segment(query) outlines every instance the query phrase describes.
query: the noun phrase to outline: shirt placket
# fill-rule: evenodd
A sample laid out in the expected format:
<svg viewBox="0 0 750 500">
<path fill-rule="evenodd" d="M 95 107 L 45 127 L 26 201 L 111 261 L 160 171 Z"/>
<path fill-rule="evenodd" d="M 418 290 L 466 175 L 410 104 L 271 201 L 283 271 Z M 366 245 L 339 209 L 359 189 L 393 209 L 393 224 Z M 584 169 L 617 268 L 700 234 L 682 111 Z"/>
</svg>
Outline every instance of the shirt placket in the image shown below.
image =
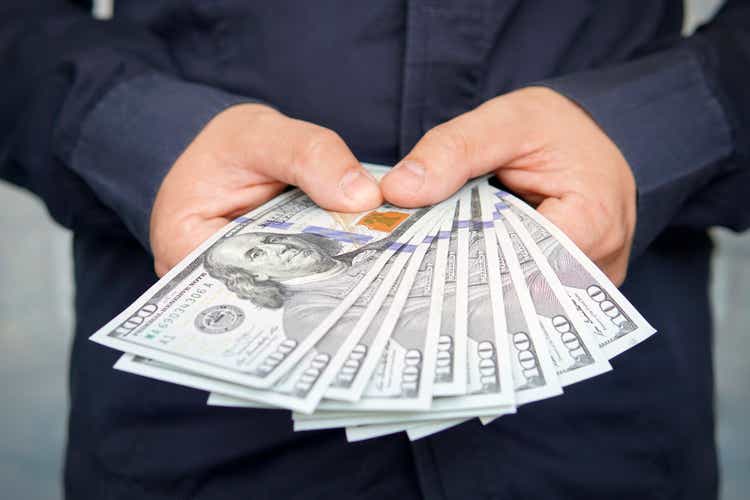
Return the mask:
<svg viewBox="0 0 750 500">
<path fill-rule="evenodd" d="M 434 126 L 478 105 L 485 73 L 485 66 L 497 27 L 492 20 L 503 16 L 502 10 L 508 10 L 514 2 L 500 2 L 496 0 L 409 0 L 407 4 L 406 37 L 403 76 L 401 118 L 399 151 L 402 156 L 407 153 L 425 132 Z"/>
<path fill-rule="evenodd" d="M 476 107 L 481 101 L 486 66 L 501 19 L 506 19 L 516 2 L 495 0 L 408 0 L 407 7 L 399 152 L 403 158 L 429 128 Z M 420 484 L 426 500 L 451 499 L 451 491 L 461 490 L 459 485 L 451 484 L 451 478 L 469 472 L 460 470 L 461 464 L 452 463 L 450 457 L 440 456 L 432 445 L 432 439 L 440 439 L 440 435 L 414 442 L 412 448 Z M 475 479 L 487 485 L 486 497 L 494 497 L 492 481 L 482 475 L 492 474 L 491 467 L 481 470 L 471 469 Z"/>
</svg>

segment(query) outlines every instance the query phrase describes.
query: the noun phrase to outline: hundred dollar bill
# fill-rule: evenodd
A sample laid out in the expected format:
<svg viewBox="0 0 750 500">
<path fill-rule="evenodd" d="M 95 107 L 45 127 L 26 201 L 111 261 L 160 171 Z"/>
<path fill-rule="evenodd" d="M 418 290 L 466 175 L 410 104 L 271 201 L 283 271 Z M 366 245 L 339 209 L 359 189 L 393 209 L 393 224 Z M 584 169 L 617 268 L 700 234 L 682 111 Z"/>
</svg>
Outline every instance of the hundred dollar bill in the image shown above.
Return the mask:
<svg viewBox="0 0 750 500">
<path fill-rule="evenodd" d="M 246 407 L 257 407 L 258 402 L 274 406 L 308 413 L 313 411 L 323 395 L 330 381 L 345 360 L 347 351 L 358 340 L 352 334 L 352 327 L 366 318 L 362 313 L 370 302 L 373 288 L 383 274 L 391 273 L 398 274 L 403 266 L 404 258 L 412 254 L 416 245 L 423 242 L 426 234 L 433 234 L 437 232 L 437 220 L 430 215 L 430 221 L 425 223 L 415 236 L 410 244 L 402 246 L 380 271 L 380 275 L 331 328 L 302 359 L 298 364 L 269 389 L 257 389 L 214 379 L 193 373 L 187 378 L 184 371 L 161 363 L 156 366 L 150 366 L 147 373 L 143 374 L 182 385 L 188 385 L 199 389 L 217 392 L 248 400 Z M 319 373 L 314 371 L 316 361 L 323 354 L 331 360 Z M 137 373 L 144 368 L 142 364 L 130 363 L 130 370 Z"/>
<path fill-rule="evenodd" d="M 471 218 L 469 229 L 468 270 L 467 326 L 467 394 L 437 399 L 433 407 L 438 410 L 452 408 L 482 407 L 515 404 L 505 311 L 499 273 L 499 264 L 493 226 L 489 224 L 484 224 L 479 190 L 479 186 L 474 186 L 471 190 L 469 203 Z"/>
<path fill-rule="evenodd" d="M 294 430 L 299 431 L 316 430 L 365 425 L 393 424 L 399 423 L 403 425 L 403 430 L 414 424 L 429 421 L 462 418 L 466 419 L 480 416 L 495 417 L 516 412 L 515 406 L 507 405 L 503 406 L 479 408 L 451 409 L 439 411 L 411 411 L 363 412 L 356 413 L 350 412 L 322 411 L 309 415 L 293 412 Z M 209 404 L 223 406 L 239 406 L 236 398 L 218 395 L 212 395 Z"/>
<path fill-rule="evenodd" d="M 247 400 L 247 395 L 244 391 L 244 387 L 237 384 L 211 378 L 189 372 L 182 369 L 129 353 L 124 353 L 117 361 L 113 367 L 118 370 L 154 379 L 210 392 L 217 390 L 229 395 L 242 399 L 244 407 L 263 409 L 278 409 L 274 406 L 259 402 L 251 402 Z"/>
<path fill-rule="evenodd" d="M 357 442 L 402 432 L 404 429 L 400 423 L 393 424 L 385 424 L 374 426 L 354 426 L 346 427 L 345 430 L 346 438 L 348 442 Z"/>
<path fill-rule="evenodd" d="M 382 275 L 382 280 L 378 283 L 366 312 L 354 327 L 353 336 L 357 338 L 357 343 L 349 352 L 346 360 L 324 394 L 327 399 L 334 400 L 355 402 L 361 398 L 371 374 L 378 362 L 380 354 L 385 347 L 387 339 L 379 338 L 378 333 L 387 315 L 403 276 L 400 272 L 396 273 L 388 273 Z M 398 266 L 401 270 L 409 260 L 410 254 L 403 253 L 398 256 Z"/>
<path fill-rule="evenodd" d="M 434 396 L 458 395 L 466 393 L 467 362 L 466 350 L 467 338 L 468 262 L 467 258 L 460 259 L 459 255 L 468 256 L 469 235 L 468 224 L 459 221 L 469 221 L 470 211 L 470 192 L 460 197 L 454 215 L 449 239 L 444 291 L 445 297 L 443 302 L 433 392 Z"/>
<path fill-rule="evenodd" d="M 377 280 L 374 280 L 368 289 L 344 314 L 337 322 L 315 345 L 302 359 L 300 363 L 271 388 L 264 390 L 245 388 L 243 397 L 250 399 L 250 407 L 256 400 L 282 407 L 308 413 L 314 410 L 332 380 L 346 359 L 347 353 L 357 341 L 357 337 L 363 329 L 357 327 L 363 322 L 367 324 L 368 318 L 362 311 L 367 312 L 369 300 L 368 293 Z M 404 258 L 419 252 L 420 245 L 426 247 L 437 232 L 437 218 L 430 216 L 430 221 L 424 224 L 410 243 L 399 248 L 398 253 L 381 269 L 381 274 L 399 274 L 403 268 Z M 310 375 L 316 359 L 321 353 L 326 354 L 331 360 L 314 379 Z M 227 393 L 217 387 L 217 391 Z M 441 212 L 435 212 L 438 217 Z"/>
<path fill-rule="evenodd" d="M 368 303 L 368 292 L 378 280 L 376 279 L 335 324 L 302 359 L 300 363 L 269 389 L 257 389 L 211 378 L 203 375 L 190 373 L 182 369 L 140 358 L 130 358 L 124 355 L 115 367 L 130 372 L 203 390 L 218 392 L 247 400 L 245 407 L 258 407 L 258 403 L 310 413 L 317 405 L 330 380 L 342 364 L 346 354 L 345 349 L 357 340 L 350 338 L 352 327 Z M 315 378 L 309 376 L 320 353 L 327 355 L 332 361 Z M 393 268 L 393 262 L 400 257 L 395 256 L 381 269 L 381 274 L 400 270 Z M 415 245 L 404 245 L 398 252 L 410 255 L 409 250 Z M 425 235 L 418 233 L 414 241 L 422 241 Z M 428 224 L 423 231 L 430 229 Z"/>
<path fill-rule="evenodd" d="M 389 260 L 381 270 L 377 278 L 371 282 L 367 289 L 319 342 L 330 341 L 329 336 L 334 333 L 334 338 L 341 338 L 348 346 L 355 342 L 357 346 L 349 350 L 349 354 L 346 362 L 351 366 L 353 360 L 359 360 L 355 354 L 351 354 L 352 350 L 360 352 L 358 348 L 361 344 L 359 339 L 370 323 L 375 313 L 379 311 L 385 297 L 401 275 L 400 272 L 407 262 L 415 245 L 407 245 L 406 248 L 402 247 L 400 252 Z M 201 389 L 213 391 L 208 400 L 209 405 L 240 407 L 254 407 L 252 396 L 256 394 L 251 390 L 235 385 L 234 390 L 230 392 L 223 386 L 212 387 L 204 381 L 204 385 Z M 352 313 L 359 308 L 365 308 L 364 313 L 358 316 Z M 330 386 L 326 390 L 326 396 L 330 398 Z M 339 377 L 344 368 L 339 365 Z M 341 346 L 341 352 L 346 352 L 345 346 Z M 282 379 L 278 384 L 283 384 L 286 379 Z"/>
<path fill-rule="evenodd" d="M 497 244 L 500 278 L 502 286 L 509 340 L 512 347 L 512 362 L 514 389 L 517 405 L 554 396 L 562 393 L 559 382 L 547 350 L 547 346 L 536 315 L 530 295 L 510 240 L 497 237 L 493 235 L 492 240 Z M 485 219 L 481 225 L 485 227 L 492 224 L 490 215 L 494 212 L 494 198 L 483 185 L 479 194 Z M 320 428 L 325 423 L 339 425 L 343 423 L 355 421 L 354 416 L 346 415 L 336 420 L 330 418 L 316 423 Z M 453 398 L 439 398 L 435 400 L 436 406 L 450 404 Z M 381 419 L 369 418 L 366 423 L 373 423 L 376 419 L 383 423 L 387 419 L 381 415 Z M 439 415 L 434 407 L 430 414 Z M 366 422 L 361 417 L 357 422 L 361 424 Z M 394 428 L 393 424 L 383 424 Z"/>
<path fill-rule="evenodd" d="M 353 402 L 323 401 L 320 409 L 387 410 L 412 410 L 430 407 L 440 326 L 447 252 L 447 234 L 440 232 L 441 226 L 450 227 L 450 211 L 442 212 L 448 223 L 437 227 L 438 231 L 426 238 L 422 245 L 418 245 L 410 259 L 391 301 L 390 307 L 380 309 L 386 312 L 380 324 L 375 339 L 386 339 L 383 354 L 375 358 L 377 352 L 373 352 L 370 357 L 379 360 L 360 400 Z"/>
<path fill-rule="evenodd" d="M 411 441 L 415 441 L 458 425 L 471 419 L 461 418 L 456 419 L 436 420 L 415 423 L 398 423 L 367 425 L 347 427 L 346 432 L 347 442 L 353 442 L 360 441 L 380 437 L 405 431 Z"/>
<path fill-rule="evenodd" d="M 454 239 L 454 229 L 459 211 L 459 201 L 457 201 L 452 216 L 445 218 L 437 237 L 433 266 L 434 272 L 431 286 L 428 272 L 421 274 L 429 279 L 422 287 L 425 292 L 431 287 L 431 302 L 428 317 L 427 332 L 437 332 L 437 342 L 429 347 L 436 350 L 433 380 L 431 386 L 432 395 L 462 383 L 454 375 L 456 364 L 453 358 L 456 356 L 454 339 L 455 325 L 455 298 L 456 294 L 455 283 L 455 252 L 451 255 L 451 243 Z M 449 278 L 449 269 L 452 265 L 454 275 Z M 443 381 L 443 389 L 436 388 Z M 465 390 L 464 381 L 461 391 Z"/>
<path fill-rule="evenodd" d="M 511 242 L 501 222 L 494 217 L 495 208 L 490 186 L 484 183 L 480 188 L 480 197 L 482 204 L 482 210 L 487 220 L 492 221 L 498 256 L 500 277 L 506 319 L 508 340 L 511 347 L 511 366 L 513 375 L 514 391 L 516 406 L 562 394 L 562 390 L 544 338 L 524 276 Z"/>
<path fill-rule="evenodd" d="M 501 237 L 501 234 L 508 235 L 500 225 L 497 239 L 500 270 L 508 331 L 513 349 L 513 375 L 516 404 L 520 405 L 529 402 L 548 398 L 562 393 L 535 311 L 510 239 Z M 358 440 L 376 437 L 405 430 L 412 440 L 427 436 L 464 422 L 467 418 L 458 418 L 419 423 L 405 419 L 401 422 L 375 424 L 374 419 L 358 420 L 359 426 L 347 428 L 347 436 L 352 435 Z M 484 213 L 492 213 L 493 199 L 489 186 L 483 187 L 480 193 Z M 352 416 L 346 416 L 336 423 L 353 422 Z M 497 418 L 498 414 L 491 417 L 481 417 L 488 420 Z M 326 422 L 331 425 L 334 421 L 330 419 Z M 324 422 L 319 421 L 315 423 L 319 426 Z M 431 415 L 438 416 L 439 411 Z"/>
<path fill-rule="evenodd" d="M 439 420 L 432 422 L 427 422 L 411 426 L 405 430 L 410 441 L 415 441 L 459 425 L 471 419 L 458 418 L 454 419 Z"/>
<path fill-rule="evenodd" d="M 445 299 L 442 304 L 443 312 L 440 323 L 441 334 L 438 340 L 438 349 L 433 390 L 434 394 L 461 393 L 465 392 L 466 362 L 466 296 L 468 273 L 464 273 L 466 264 L 456 257 L 455 248 L 468 248 L 468 224 L 457 230 L 456 234 L 452 231 L 446 270 Z M 391 305 L 400 282 L 394 280 L 392 287 L 387 289 L 389 296 L 367 327 L 367 330 L 332 383 L 325 395 L 328 399 L 354 402 L 360 399 L 380 361 L 383 352 L 389 339 L 387 329 L 383 329 L 383 325 L 390 312 Z M 468 215 L 468 186 L 456 195 L 460 203 L 463 198 L 464 209 Z"/>
<path fill-rule="evenodd" d="M 496 205 L 498 210 L 496 223 L 498 238 L 506 238 L 511 241 L 529 290 L 538 319 L 547 343 L 547 347 L 561 384 L 565 386 L 611 370 L 611 366 L 577 313 L 574 305 L 565 292 L 557 277 L 519 219 L 504 204 Z"/>
<path fill-rule="evenodd" d="M 501 203 L 506 203 L 531 235 L 559 279 L 563 287 L 597 340 L 600 347 L 608 358 L 612 358 L 649 337 L 656 331 L 642 316 L 601 271 L 565 234 L 535 210 L 516 197 L 504 191 L 491 188 Z"/>
<path fill-rule="evenodd" d="M 430 209 L 408 210 L 386 205 L 366 213 L 342 214 L 322 210 L 297 189 L 280 200 L 274 200 L 231 223 L 199 247 L 123 312 L 94 334 L 90 339 L 105 345 L 215 378 L 253 387 L 269 388 L 299 362 L 302 358 L 354 302 L 398 249 L 410 240 Z M 320 373 L 330 360 L 319 357 L 314 368 Z"/>
<path fill-rule="evenodd" d="M 370 299 L 368 309 L 359 322 L 354 326 L 351 337 L 356 339 L 356 345 L 350 349 L 347 359 L 340 368 L 337 375 L 332 381 L 325 394 L 326 398 L 343 401 L 355 402 L 359 400 L 367 385 L 369 376 L 375 368 L 387 340 L 381 330 L 386 319 L 390 312 L 395 295 L 400 286 L 402 277 L 401 271 L 411 256 L 417 262 L 430 247 L 427 246 L 409 254 L 405 252 L 398 257 L 397 272 L 386 275 Z M 430 234 L 430 238 L 421 245 L 431 245 L 433 237 L 437 236 L 438 240 L 443 239 L 440 235 L 440 226 L 436 226 L 437 232 Z M 419 245 L 410 245 L 411 250 L 417 249 Z"/>
<path fill-rule="evenodd" d="M 502 293 L 500 286 L 499 265 L 496 242 L 492 222 L 483 225 L 478 185 L 472 185 L 469 194 L 469 203 L 471 218 L 469 226 L 469 252 L 465 258 L 469 263 L 468 296 L 467 309 L 468 341 L 467 345 L 468 387 L 467 394 L 456 396 L 435 398 L 429 408 L 429 412 L 463 410 L 473 408 L 514 406 L 514 397 L 510 356 Z M 354 405 L 343 405 L 325 401 L 320 404 L 321 409 L 354 411 L 379 409 L 374 402 Z M 391 409 L 400 408 L 394 405 Z"/>
<path fill-rule="evenodd" d="M 507 406 L 472 409 L 447 410 L 439 412 L 417 411 L 352 412 L 318 411 L 312 414 L 301 413 L 296 411 L 292 413 L 295 431 L 301 431 L 327 429 L 359 425 L 371 425 L 393 423 L 399 423 L 404 425 L 404 430 L 409 426 L 438 419 L 443 420 L 457 418 L 468 419 L 479 416 L 490 418 L 495 418 L 499 415 L 515 413 L 515 407 Z M 235 396 L 220 392 L 210 392 L 206 405 L 213 406 L 244 408 L 276 408 L 262 403 L 250 401 L 244 396 Z M 164 371 L 155 372 L 157 376 L 151 378 L 173 382 L 174 377 L 171 373 L 175 367 L 168 367 L 170 371 L 169 378 L 162 378 Z M 120 365 L 123 361 L 124 355 L 118 363 L 118 369 L 147 376 L 152 376 L 139 370 L 132 370 L 125 366 Z M 198 384 L 205 384 L 208 378 L 201 376 Z M 197 383 L 181 384 L 193 387 L 198 387 Z M 233 388 L 240 387 L 235 384 Z"/>
<path fill-rule="evenodd" d="M 367 382 L 367 377 L 371 372 L 378 357 L 372 353 L 376 350 L 382 350 L 383 344 L 375 343 L 377 333 L 386 316 L 394 295 L 399 286 L 402 276 L 401 271 L 408 261 L 411 253 L 402 252 L 397 256 L 393 266 L 400 272 L 384 272 L 370 285 L 368 307 L 352 330 L 351 338 L 356 338 L 356 344 L 348 351 L 347 358 L 325 392 L 325 397 L 333 400 L 348 401 L 354 402 L 359 400 Z M 415 248 L 414 244 L 411 249 Z"/>
</svg>

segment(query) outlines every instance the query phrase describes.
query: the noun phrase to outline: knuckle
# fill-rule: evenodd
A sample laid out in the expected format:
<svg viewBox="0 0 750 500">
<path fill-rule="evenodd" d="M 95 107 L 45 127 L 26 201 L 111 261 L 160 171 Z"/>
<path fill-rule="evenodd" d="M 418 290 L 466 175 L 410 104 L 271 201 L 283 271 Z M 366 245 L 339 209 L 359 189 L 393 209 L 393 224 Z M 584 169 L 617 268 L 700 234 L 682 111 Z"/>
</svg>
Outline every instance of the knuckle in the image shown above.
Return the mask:
<svg viewBox="0 0 750 500">
<path fill-rule="evenodd" d="M 244 110 L 243 118 L 245 123 L 249 125 L 248 127 L 243 127 L 243 129 L 250 133 L 257 134 L 260 129 L 260 131 L 273 129 L 286 118 L 274 109 L 263 106 L 260 108 L 252 108 L 248 110 Z"/>
<path fill-rule="evenodd" d="M 619 224 L 614 232 L 614 245 L 616 250 L 622 252 L 628 245 L 629 241 L 628 234 L 624 227 Z"/>
<path fill-rule="evenodd" d="M 160 260 L 155 260 L 154 263 L 154 270 L 155 274 L 159 277 L 162 277 L 167 272 L 166 267 Z"/>
<path fill-rule="evenodd" d="M 614 215 L 610 207 L 600 200 L 587 200 L 582 197 L 576 197 L 575 206 L 582 219 L 582 236 L 593 258 L 602 258 L 616 255 L 622 252 L 627 243 L 627 232 L 625 228 Z"/>
<path fill-rule="evenodd" d="M 267 106 L 255 104 L 241 104 L 232 106 L 218 115 L 209 124 L 206 130 L 213 130 L 232 150 L 242 150 L 244 144 L 262 135 L 264 131 L 273 130 L 278 127 L 279 121 L 282 116 L 279 112 Z"/>
<path fill-rule="evenodd" d="M 620 253 L 625 243 L 625 239 L 619 226 L 611 226 L 602 230 L 602 236 L 599 244 L 601 256 L 611 256 Z"/>
<path fill-rule="evenodd" d="M 304 157 L 309 160 L 314 160 L 319 159 L 332 149 L 338 146 L 342 141 L 338 134 L 331 130 L 326 128 L 320 128 L 311 134 L 306 143 L 304 149 Z"/>
<path fill-rule="evenodd" d="M 471 149 L 470 142 L 466 136 L 457 127 L 450 127 L 445 124 L 440 124 L 429 131 L 425 136 L 430 138 L 430 142 L 440 147 L 443 152 L 448 154 L 453 158 L 468 158 L 471 153 Z"/>
<path fill-rule="evenodd" d="M 604 236 L 602 239 L 602 250 L 605 255 L 619 255 L 626 251 L 628 244 L 628 234 L 625 228 L 620 224 L 609 224 L 604 231 Z"/>
<path fill-rule="evenodd" d="M 591 258 L 595 260 L 601 257 L 602 252 L 597 244 L 597 239 L 592 231 L 583 230 L 578 232 L 576 241 L 577 241 L 582 251 Z"/>
<path fill-rule="evenodd" d="M 329 129 L 321 127 L 316 127 L 313 131 L 305 135 L 301 142 L 292 149 L 293 153 L 291 160 L 287 165 L 287 179 L 290 184 L 298 186 L 304 179 L 304 173 L 309 171 L 311 167 L 318 165 L 322 162 L 326 161 L 326 156 L 331 154 L 331 152 L 341 141 L 340 137 L 336 133 Z"/>
<path fill-rule="evenodd" d="M 570 195 L 567 200 L 567 211 L 575 217 L 574 222 L 571 223 L 571 237 L 586 254 L 593 258 L 597 258 L 599 253 L 602 233 L 598 223 L 598 217 L 596 213 L 590 209 L 582 196 L 574 195 Z"/>
<path fill-rule="evenodd" d="M 624 283 L 627 276 L 627 267 L 623 266 L 615 266 L 617 267 L 609 272 L 610 278 L 615 285 L 619 286 Z"/>
</svg>

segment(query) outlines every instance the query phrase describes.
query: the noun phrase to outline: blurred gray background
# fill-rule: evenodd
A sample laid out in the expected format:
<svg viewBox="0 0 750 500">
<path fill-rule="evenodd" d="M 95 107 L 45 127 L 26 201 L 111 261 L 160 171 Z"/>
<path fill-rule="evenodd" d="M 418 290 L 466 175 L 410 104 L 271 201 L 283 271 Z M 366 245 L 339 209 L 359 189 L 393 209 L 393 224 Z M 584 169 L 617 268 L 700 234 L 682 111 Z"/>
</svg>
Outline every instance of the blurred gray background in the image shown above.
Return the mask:
<svg viewBox="0 0 750 500">
<path fill-rule="evenodd" d="M 61 469 L 67 413 L 67 362 L 73 321 L 72 302 L 73 297 L 70 235 L 51 222 L 40 202 L 15 188 L 0 183 L 0 274 L 5 280 L 0 292 L 0 470 L 0 490 L 3 498 L 31 500 L 52 500 L 60 498 Z M 717 229 L 714 234 L 717 245 L 711 294 L 715 311 L 718 436 L 722 474 L 722 500 L 742 500 L 750 498 L 750 438 L 745 425 L 750 417 L 750 361 L 750 306 L 750 234 L 738 235 Z M 688 4 L 688 29 L 710 14 L 719 0 L 690 0 Z"/>
</svg>

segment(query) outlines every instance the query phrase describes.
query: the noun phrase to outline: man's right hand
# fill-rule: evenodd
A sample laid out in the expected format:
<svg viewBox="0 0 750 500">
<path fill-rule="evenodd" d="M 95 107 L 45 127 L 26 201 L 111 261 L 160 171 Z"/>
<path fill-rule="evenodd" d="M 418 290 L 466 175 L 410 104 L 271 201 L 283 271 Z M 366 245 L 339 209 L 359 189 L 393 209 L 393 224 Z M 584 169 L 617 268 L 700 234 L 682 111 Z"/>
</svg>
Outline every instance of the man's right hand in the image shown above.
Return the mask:
<svg viewBox="0 0 750 500">
<path fill-rule="evenodd" d="M 256 104 L 245 104 L 230 107 L 212 119 L 175 162 L 163 181 L 156 197 L 150 219 L 150 241 L 157 275 L 162 276 L 202 242 L 234 218 L 260 205 L 278 194 L 289 184 L 302 189 L 320 206 L 330 210 L 347 212 L 362 211 L 381 205 L 383 199 L 377 182 L 361 165 L 340 137 L 330 130 L 310 123 L 290 118 L 267 106 Z"/>
</svg>

